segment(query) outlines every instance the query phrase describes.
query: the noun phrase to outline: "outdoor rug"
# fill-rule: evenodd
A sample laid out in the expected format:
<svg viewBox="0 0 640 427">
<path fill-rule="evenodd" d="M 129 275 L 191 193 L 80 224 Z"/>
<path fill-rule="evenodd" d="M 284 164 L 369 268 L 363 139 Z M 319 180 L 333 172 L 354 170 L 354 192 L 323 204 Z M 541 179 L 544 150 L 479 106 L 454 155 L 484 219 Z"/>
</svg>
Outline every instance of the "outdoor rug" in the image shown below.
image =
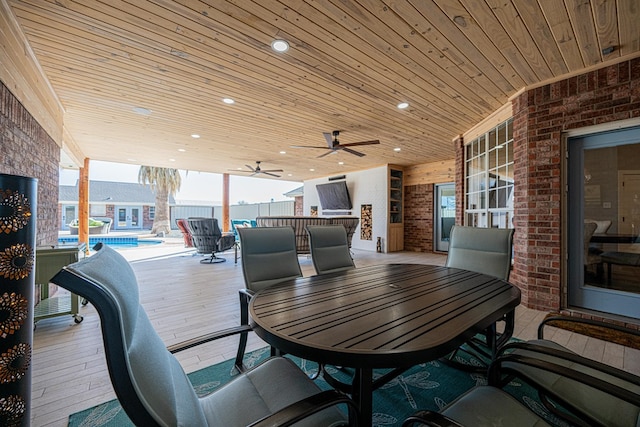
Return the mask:
<svg viewBox="0 0 640 427">
<path fill-rule="evenodd" d="M 374 392 L 374 402 L 373 427 L 400 426 L 405 418 L 414 412 L 421 409 L 439 410 L 458 396 L 474 386 L 487 383 L 484 375 L 466 372 L 447 365 L 439 361 L 432 361 L 412 367 Z M 133 426 L 116 399 L 104 404 L 73 414 L 69 418 L 69 427 L 92 427 L 99 426 L 120 427 Z M 238 373 L 233 366 L 233 360 L 228 360 L 189 374 L 190 379 L 199 395 L 204 395 L 211 392 L 231 379 Z M 534 390 L 526 385 L 514 381 L 504 389 L 553 425 L 564 426 L 567 425 L 550 413 L 540 403 Z M 269 356 L 269 349 L 265 348 L 246 354 L 245 361 L 247 366 L 253 366 Z M 318 364 L 287 355 L 293 360 L 310 376 L 317 372 Z M 350 377 L 347 371 L 329 368 L 333 376 L 344 381 Z M 322 389 L 330 389 L 329 385 L 320 378 L 315 381 Z M 475 363 L 459 351 L 466 363 Z M 386 371 L 374 371 L 374 378 Z"/>
</svg>

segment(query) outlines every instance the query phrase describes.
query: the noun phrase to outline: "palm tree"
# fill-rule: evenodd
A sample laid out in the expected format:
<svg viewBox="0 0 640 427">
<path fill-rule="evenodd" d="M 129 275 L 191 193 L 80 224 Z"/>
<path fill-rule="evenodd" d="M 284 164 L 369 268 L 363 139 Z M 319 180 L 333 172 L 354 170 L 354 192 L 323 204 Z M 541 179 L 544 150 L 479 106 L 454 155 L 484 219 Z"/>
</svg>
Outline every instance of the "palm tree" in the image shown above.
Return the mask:
<svg viewBox="0 0 640 427">
<path fill-rule="evenodd" d="M 145 166 L 141 166 L 138 175 L 138 181 L 142 184 L 149 185 L 156 195 L 155 208 L 155 215 L 153 224 L 151 234 L 169 233 L 171 231 L 170 222 L 169 197 L 174 194 L 180 189 L 181 183 L 181 178 L 178 169 Z"/>
</svg>

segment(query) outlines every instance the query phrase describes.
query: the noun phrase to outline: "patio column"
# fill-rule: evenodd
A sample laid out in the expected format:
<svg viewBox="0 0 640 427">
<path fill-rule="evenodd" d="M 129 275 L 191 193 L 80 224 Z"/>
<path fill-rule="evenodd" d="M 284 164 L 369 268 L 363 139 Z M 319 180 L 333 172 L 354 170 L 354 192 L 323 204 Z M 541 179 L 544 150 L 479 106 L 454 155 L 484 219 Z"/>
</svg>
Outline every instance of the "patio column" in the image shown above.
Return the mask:
<svg viewBox="0 0 640 427">
<path fill-rule="evenodd" d="M 78 217 L 79 221 L 78 226 L 78 244 L 85 243 L 87 255 L 90 249 L 89 244 L 89 164 L 90 160 L 85 157 L 83 167 L 79 169 L 78 198 Z"/>
<path fill-rule="evenodd" d="M 222 206 L 222 232 L 229 232 L 230 217 L 229 219 L 229 189 L 230 183 L 229 174 L 225 173 L 223 175 L 223 183 Z"/>
</svg>

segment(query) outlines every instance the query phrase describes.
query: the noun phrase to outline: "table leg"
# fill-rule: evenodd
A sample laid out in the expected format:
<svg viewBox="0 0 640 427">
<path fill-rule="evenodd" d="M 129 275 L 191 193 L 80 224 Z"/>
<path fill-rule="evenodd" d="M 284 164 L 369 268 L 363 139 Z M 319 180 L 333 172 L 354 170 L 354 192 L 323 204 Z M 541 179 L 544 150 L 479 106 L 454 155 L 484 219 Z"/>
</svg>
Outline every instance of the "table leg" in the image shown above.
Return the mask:
<svg viewBox="0 0 640 427">
<path fill-rule="evenodd" d="M 370 427 L 372 424 L 373 381 L 372 370 L 371 368 L 357 368 L 354 377 L 352 387 L 353 393 L 352 398 L 358 406 L 360 411 L 360 426 L 366 427 Z"/>
</svg>

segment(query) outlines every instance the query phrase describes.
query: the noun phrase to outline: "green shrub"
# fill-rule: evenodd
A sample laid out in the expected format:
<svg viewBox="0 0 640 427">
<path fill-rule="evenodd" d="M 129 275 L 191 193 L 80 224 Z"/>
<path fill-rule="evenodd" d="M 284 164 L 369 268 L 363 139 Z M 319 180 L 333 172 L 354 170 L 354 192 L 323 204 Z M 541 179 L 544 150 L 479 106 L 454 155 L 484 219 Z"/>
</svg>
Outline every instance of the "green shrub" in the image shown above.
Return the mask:
<svg viewBox="0 0 640 427">
<path fill-rule="evenodd" d="M 89 227 L 98 226 L 103 226 L 105 223 L 103 221 L 92 219 L 94 218 L 89 218 Z M 77 227 L 79 223 L 79 221 L 76 217 L 69 225 L 70 226 Z"/>
</svg>

